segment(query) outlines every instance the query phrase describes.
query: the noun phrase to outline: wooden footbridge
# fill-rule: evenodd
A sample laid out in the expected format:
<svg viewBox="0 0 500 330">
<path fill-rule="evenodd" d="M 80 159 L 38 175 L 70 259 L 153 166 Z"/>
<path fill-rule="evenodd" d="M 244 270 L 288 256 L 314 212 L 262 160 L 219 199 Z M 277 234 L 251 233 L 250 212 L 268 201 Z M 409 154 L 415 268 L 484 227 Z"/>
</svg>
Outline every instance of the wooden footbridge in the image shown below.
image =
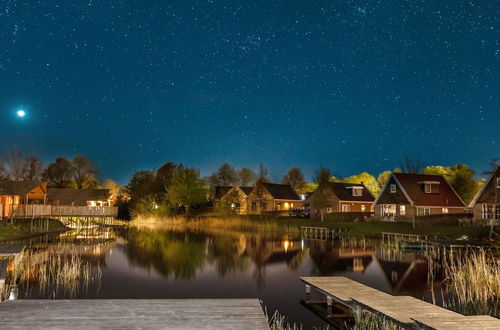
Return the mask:
<svg viewBox="0 0 500 330">
<path fill-rule="evenodd" d="M 500 329 L 500 320 L 491 316 L 466 316 L 412 297 L 406 296 L 394 296 L 380 291 L 344 277 L 303 277 L 299 278 L 306 284 L 306 292 L 309 293 L 312 287 L 327 297 L 327 306 L 332 306 L 334 302 L 348 308 L 359 308 L 379 315 L 405 328 L 414 329 L 483 329 L 487 330 Z"/>
<path fill-rule="evenodd" d="M 16 300 L 0 303 L 1 329 L 66 329 L 83 330 L 96 329 L 228 329 L 270 329 L 258 299 L 119 299 L 115 300 L 93 299 L 85 300 Z"/>
</svg>

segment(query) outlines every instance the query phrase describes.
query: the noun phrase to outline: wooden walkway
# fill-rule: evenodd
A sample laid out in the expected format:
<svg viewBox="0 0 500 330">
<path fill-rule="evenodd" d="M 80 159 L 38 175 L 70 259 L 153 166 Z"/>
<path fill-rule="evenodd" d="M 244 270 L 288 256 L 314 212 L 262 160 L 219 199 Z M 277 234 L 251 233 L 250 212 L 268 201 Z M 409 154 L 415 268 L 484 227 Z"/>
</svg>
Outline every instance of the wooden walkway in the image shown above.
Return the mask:
<svg viewBox="0 0 500 330">
<path fill-rule="evenodd" d="M 344 277 L 301 277 L 300 279 L 306 283 L 306 291 L 313 287 L 326 296 L 328 302 L 334 300 L 343 305 L 353 307 L 358 306 L 364 309 L 386 317 L 398 324 L 405 327 L 412 328 L 416 328 L 420 327 L 434 329 L 500 329 L 500 319 L 489 316 L 466 316 L 409 296 L 394 296 L 380 291 Z"/>
<path fill-rule="evenodd" d="M 255 299 L 176 299 L 138 300 L 124 299 L 112 300 L 90 299 L 88 300 L 17 300 L 0 303 L 0 311 L 1 329 L 70 329 L 74 330 L 105 329 L 269 329 L 259 301 Z"/>
<path fill-rule="evenodd" d="M 0 257 L 15 257 L 22 253 L 26 245 L 22 244 L 0 244 Z"/>
</svg>

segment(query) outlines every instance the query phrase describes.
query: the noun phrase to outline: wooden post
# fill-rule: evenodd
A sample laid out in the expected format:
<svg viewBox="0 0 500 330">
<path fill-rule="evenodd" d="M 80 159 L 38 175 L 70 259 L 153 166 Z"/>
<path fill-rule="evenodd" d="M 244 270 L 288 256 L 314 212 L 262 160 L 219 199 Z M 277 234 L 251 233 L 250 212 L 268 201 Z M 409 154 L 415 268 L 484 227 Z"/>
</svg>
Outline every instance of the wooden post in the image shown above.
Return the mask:
<svg viewBox="0 0 500 330">
<path fill-rule="evenodd" d="M 305 286 L 306 294 L 310 294 L 311 290 L 311 286 L 306 284 Z"/>
</svg>

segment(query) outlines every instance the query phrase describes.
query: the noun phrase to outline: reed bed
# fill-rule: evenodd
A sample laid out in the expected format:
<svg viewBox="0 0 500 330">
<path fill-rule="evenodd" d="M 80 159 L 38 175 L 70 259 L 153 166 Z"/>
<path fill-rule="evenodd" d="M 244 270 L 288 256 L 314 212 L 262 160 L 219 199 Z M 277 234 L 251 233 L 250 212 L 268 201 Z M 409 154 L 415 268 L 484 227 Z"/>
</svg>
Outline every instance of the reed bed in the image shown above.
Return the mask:
<svg viewBox="0 0 500 330">
<path fill-rule="evenodd" d="M 99 283 L 102 275 L 99 264 L 94 272 L 90 263 L 83 261 L 81 256 L 76 251 L 69 249 L 60 249 L 58 250 L 31 250 L 25 251 L 21 259 L 15 267 L 10 280 L 10 286 L 18 285 L 24 287 L 28 295 L 34 289 L 38 290 L 38 294 L 42 295 L 48 298 L 75 298 L 81 291 L 86 291 L 91 283 Z"/>
<path fill-rule="evenodd" d="M 353 308 L 352 311 L 355 323 L 354 327 L 350 328 L 353 330 L 400 330 L 405 329 L 386 318 L 370 312 L 361 309 Z"/>
<path fill-rule="evenodd" d="M 445 280 L 452 285 L 454 302 L 450 304 L 461 306 L 470 306 L 474 313 L 489 314 L 499 317 L 500 295 L 500 259 L 491 252 L 484 249 L 478 249 L 476 250 L 467 250 L 463 254 L 455 255 L 449 254 L 444 263 Z"/>
</svg>

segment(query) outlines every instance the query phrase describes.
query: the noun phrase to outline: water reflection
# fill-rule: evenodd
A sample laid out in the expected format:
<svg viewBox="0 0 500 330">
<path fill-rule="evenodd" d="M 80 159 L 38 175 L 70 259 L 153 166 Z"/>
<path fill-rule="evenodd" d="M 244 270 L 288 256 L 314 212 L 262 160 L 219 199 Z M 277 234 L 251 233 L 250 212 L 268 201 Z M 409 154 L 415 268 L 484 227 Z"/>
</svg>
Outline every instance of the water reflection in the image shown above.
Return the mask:
<svg viewBox="0 0 500 330">
<path fill-rule="evenodd" d="M 99 282 L 89 283 L 87 288 L 76 293 L 76 298 L 242 298 L 256 297 L 263 300 L 271 314 L 277 309 L 292 322 L 300 322 L 307 328 L 324 325 L 322 320 L 299 303 L 304 295 L 304 287 L 298 276 L 345 276 L 388 293 L 398 295 L 410 295 L 431 300 L 430 287 L 442 288 L 442 280 L 437 272 L 429 277 L 430 266 L 426 256 L 420 253 L 400 251 L 375 240 L 345 238 L 341 240 L 303 240 L 298 237 L 269 235 L 232 231 L 200 232 L 180 230 L 140 230 L 135 228 L 115 230 L 107 228 L 68 232 L 49 242 L 31 242 L 30 249 L 34 251 L 63 254 L 65 250 L 76 251 L 83 263 L 89 263 L 92 272 L 103 272 Z M 28 289 L 28 285 L 20 283 L 20 298 L 45 297 L 41 293 Z M 47 297 L 66 298 L 62 292 L 52 296 L 45 293 Z M 29 289 L 38 284 L 30 281 Z"/>
</svg>

